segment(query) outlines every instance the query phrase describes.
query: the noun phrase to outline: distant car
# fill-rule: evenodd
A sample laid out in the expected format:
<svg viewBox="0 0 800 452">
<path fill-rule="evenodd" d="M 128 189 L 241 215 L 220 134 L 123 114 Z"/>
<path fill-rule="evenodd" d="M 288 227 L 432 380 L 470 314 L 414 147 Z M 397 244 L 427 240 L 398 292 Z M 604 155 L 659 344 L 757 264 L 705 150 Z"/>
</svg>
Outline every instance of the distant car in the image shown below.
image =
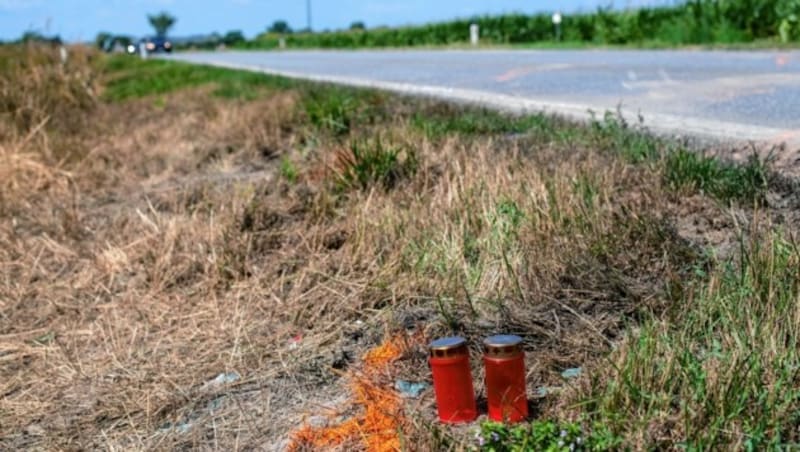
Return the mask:
<svg viewBox="0 0 800 452">
<path fill-rule="evenodd" d="M 172 42 L 167 39 L 163 37 L 155 37 L 151 38 L 148 38 L 142 41 L 139 45 L 144 45 L 148 53 L 160 53 L 158 52 L 170 53 L 172 52 L 173 46 Z"/>
</svg>

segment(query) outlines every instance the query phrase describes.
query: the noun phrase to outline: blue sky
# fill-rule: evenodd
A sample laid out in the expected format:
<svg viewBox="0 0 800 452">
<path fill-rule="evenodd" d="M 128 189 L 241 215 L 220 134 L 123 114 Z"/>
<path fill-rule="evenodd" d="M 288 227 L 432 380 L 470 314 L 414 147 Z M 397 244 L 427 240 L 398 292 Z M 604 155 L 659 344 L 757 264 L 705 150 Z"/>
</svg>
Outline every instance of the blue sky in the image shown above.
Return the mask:
<svg viewBox="0 0 800 452">
<path fill-rule="evenodd" d="M 104 30 L 138 36 L 151 33 L 145 14 L 165 10 L 176 16 L 179 20 L 170 34 L 180 36 L 238 29 L 251 36 L 263 30 L 276 19 L 286 19 L 293 28 L 303 28 L 306 22 L 306 0 L 14 0 L 0 0 L 0 40 L 18 38 L 24 31 L 32 29 L 49 34 L 58 34 L 68 41 L 92 40 L 98 31 Z M 593 9 L 598 5 L 608 5 L 611 1 L 581 0 L 543 1 L 539 0 L 312 0 L 312 20 L 314 29 L 346 27 L 355 20 L 362 20 L 369 26 L 415 24 L 485 13 L 520 12 L 530 13 L 558 9 L 566 12 Z M 624 6 L 648 3 L 648 0 L 618 0 L 615 5 Z"/>
</svg>

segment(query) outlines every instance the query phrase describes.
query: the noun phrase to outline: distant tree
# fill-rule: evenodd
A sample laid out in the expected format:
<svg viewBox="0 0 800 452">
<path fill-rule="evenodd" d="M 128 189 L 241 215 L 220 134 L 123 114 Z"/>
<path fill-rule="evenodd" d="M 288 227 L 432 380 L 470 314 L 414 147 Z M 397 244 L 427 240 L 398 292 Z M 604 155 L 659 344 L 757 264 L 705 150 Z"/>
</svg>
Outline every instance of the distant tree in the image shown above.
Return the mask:
<svg viewBox="0 0 800 452">
<path fill-rule="evenodd" d="M 127 47 L 128 45 L 133 43 L 134 39 L 133 37 L 124 35 L 118 35 L 113 37 L 114 42 L 119 44 L 124 47 Z"/>
<path fill-rule="evenodd" d="M 163 11 L 155 15 L 148 15 L 148 20 L 151 25 L 154 29 L 158 37 L 165 37 L 169 29 L 174 25 L 177 20 L 175 17 L 164 11 Z"/>
<path fill-rule="evenodd" d="M 351 30 L 365 30 L 366 28 L 365 23 L 362 21 L 356 21 L 352 23 L 351 24 L 349 28 Z"/>
<path fill-rule="evenodd" d="M 272 33 L 285 34 L 291 34 L 292 30 L 288 23 L 284 20 L 277 20 L 268 28 L 268 32 Z"/>
<path fill-rule="evenodd" d="M 97 48 L 104 51 L 109 50 L 109 48 L 112 44 L 113 36 L 111 33 L 101 31 L 96 35 L 95 40 L 95 44 Z"/>
<path fill-rule="evenodd" d="M 222 42 L 227 46 L 232 46 L 245 41 L 245 38 L 241 30 L 231 30 L 226 33 L 222 39 Z"/>
<path fill-rule="evenodd" d="M 28 30 L 19 38 L 18 42 L 23 43 L 29 43 L 33 42 L 38 43 L 46 43 L 58 45 L 63 43 L 59 35 L 48 37 L 37 31 Z"/>
<path fill-rule="evenodd" d="M 18 41 L 24 43 L 33 42 L 39 42 L 47 40 L 41 33 L 32 30 L 24 31 Z"/>
</svg>

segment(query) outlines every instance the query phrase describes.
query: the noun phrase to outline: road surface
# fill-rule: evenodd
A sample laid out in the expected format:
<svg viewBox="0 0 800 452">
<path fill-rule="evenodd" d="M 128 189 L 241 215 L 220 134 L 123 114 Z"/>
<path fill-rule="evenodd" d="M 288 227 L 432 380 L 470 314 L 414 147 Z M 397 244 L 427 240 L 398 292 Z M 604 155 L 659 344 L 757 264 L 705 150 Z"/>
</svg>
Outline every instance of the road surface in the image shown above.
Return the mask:
<svg viewBox="0 0 800 452">
<path fill-rule="evenodd" d="M 293 77 L 370 87 L 476 103 L 517 112 L 543 111 L 587 120 L 590 111 L 601 113 L 620 107 L 626 117 L 634 119 L 641 113 L 647 127 L 658 133 L 740 142 L 751 141 L 763 144 L 787 143 L 791 149 L 800 148 L 800 51 L 691 51 L 577 50 L 360 50 L 356 51 L 236 51 L 179 53 L 166 57 L 185 61 L 245 69 Z"/>
</svg>

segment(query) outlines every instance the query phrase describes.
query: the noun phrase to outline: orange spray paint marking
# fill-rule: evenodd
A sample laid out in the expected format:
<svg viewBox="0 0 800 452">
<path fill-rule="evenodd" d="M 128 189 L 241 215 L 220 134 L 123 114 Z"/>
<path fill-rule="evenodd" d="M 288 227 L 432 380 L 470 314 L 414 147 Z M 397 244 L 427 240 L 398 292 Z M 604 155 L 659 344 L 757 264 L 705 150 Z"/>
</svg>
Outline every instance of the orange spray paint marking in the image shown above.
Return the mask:
<svg viewBox="0 0 800 452">
<path fill-rule="evenodd" d="M 334 447 L 350 441 L 361 441 L 367 450 L 373 452 L 388 452 L 399 451 L 401 446 L 398 434 L 402 424 L 401 399 L 393 389 L 384 388 L 380 383 L 380 377 L 388 373 L 391 364 L 401 356 L 403 342 L 401 337 L 396 337 L 369 351 L 363 358 L 364 367 L 359 374 L 351 372 L 348 376 L 353 396 L 353 405 L 362 409 L 360 414 L 338 424 L 328 427 L 316 428 L 306 425 L 293 434 L 289 451 L 295 451 L 305 446 L 317 449 Z"/>
</svg>

